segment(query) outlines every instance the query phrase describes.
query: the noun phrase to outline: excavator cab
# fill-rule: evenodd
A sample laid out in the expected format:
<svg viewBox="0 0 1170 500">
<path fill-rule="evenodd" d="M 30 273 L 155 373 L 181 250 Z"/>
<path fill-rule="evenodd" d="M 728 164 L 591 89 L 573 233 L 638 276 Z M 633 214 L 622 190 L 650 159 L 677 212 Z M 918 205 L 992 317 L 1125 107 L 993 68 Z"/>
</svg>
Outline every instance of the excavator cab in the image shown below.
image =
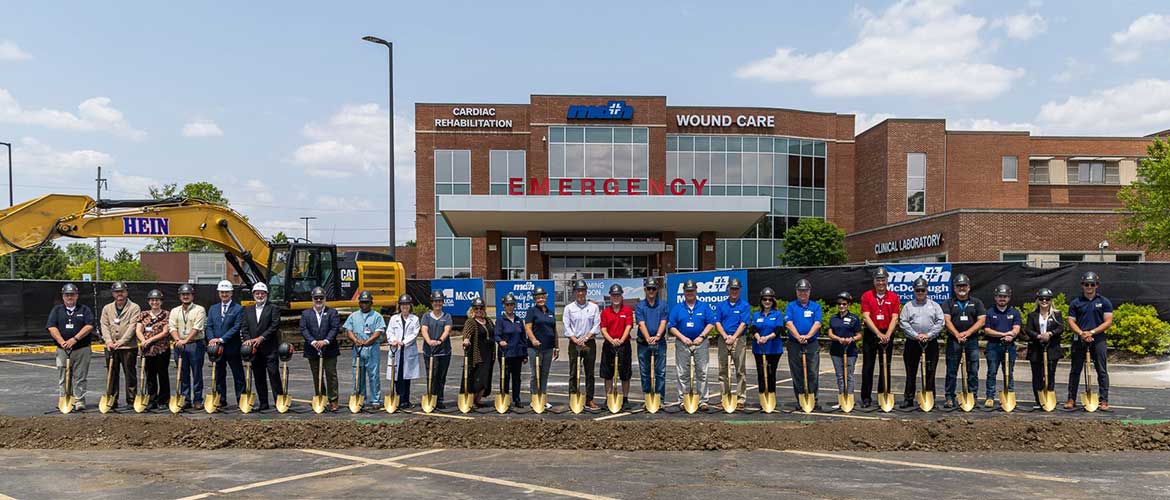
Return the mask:
<svg viewBox="0 0 1170 500">
<path fill-rule="evenodd" d="M 336 247 L 332 245 L 293 242 L 288 244 L 272 245 L 269 255 L 268 272 L 269 301 L 297 309 L 307 308 L 311 303 L 311 291 L 319 286 L 325 289 L 328 301 L 337 301 L 340 297 L 341 293 L 337 267 Z"/>
</svg>

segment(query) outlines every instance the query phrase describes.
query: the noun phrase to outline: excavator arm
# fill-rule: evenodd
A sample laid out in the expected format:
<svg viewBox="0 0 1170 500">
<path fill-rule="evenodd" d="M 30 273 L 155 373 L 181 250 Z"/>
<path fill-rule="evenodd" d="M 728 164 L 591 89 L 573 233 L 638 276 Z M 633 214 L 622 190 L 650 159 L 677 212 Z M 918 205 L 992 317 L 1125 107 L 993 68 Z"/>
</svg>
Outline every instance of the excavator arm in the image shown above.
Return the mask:
<svg viewBox="0 0 1170 500">
<path fill-rule="evenodd" d="M 212 243 L 221 247 L 234 259 L 233 264 L 250 285 L 266 279 L 270 248 L 267 240 L 239 214 L 229 208 L 196 199 L 173 198 L 158 200 L 96 200 L 84 195 L 49 194 L 0 211 L 0 255 L 33 247 L 60 237 L 86 238 L 91 237 L 189 237 Z"/>
</svg>

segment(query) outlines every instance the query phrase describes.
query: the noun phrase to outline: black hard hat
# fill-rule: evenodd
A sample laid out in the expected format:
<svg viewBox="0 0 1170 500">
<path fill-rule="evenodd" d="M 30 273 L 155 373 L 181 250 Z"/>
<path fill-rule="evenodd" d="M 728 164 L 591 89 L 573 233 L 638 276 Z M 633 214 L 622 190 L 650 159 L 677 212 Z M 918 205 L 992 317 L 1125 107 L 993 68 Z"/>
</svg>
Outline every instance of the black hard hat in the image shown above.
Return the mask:
<svg viewBox="0 0 1170 500">
<path fill-rule="evenodd" d="M 195 294 L 195 287 L 190 284 L 182 284 L 178 289 L 178 294 Z"/>
<path fill-rule="evenodd" d="M 740 289 L 741 285 L 740 281 L 736 278 L 733 278 L 729 280 L 728 289 Z"/>
<path fill-rule="evenodd" d="M 366 290 L 364 290 L 359 293 L 358 299 L 359 303 L 364 302 L 373 302 L 373 298 L 372 293 Z"/>
<path fill-rule="evenodd" d="M 956 286 L 965 285 L 970 286 L 970 281 L 967 275 L 963 274 L 956 274 L 953 280 L 953 285 Z"/>
<path fill-rule="evenodd" d="M 282 342 L 278 346 L 277 351 L 280 361 L 286 361 L 290 360 L 294 352 L 294 348 L 291 344 Z"/>
<path fill-rule="evenodd" d="M 1099 284 L 1100 279 L 1097 273 L 1092 271 L 1089 271 L 1082 274 L 1081 279 L 1081 283 L 1092 283 Z"/>
<path fill-rule="evenodd" d="M 79 292 L 78 288 L 75 284 L 71 283 L 67 283 L 61 287 L 61 294 L 78 294 Z"/>
<path fill-rule="evenodd" d="M 254 354 L 254 350 L 251 344 L 245 343 L 240 344 L 240 355 L 243 360 L 247 361 L 251 361 Z"/>
<path fill-rule="evenodd" d="M 995 287 L 994 292 L 996 296 L 1002 295 L 1009 296 L 1011 295 L 1012 291 L 1009 285 L 1005 284 L 1000 284 Z"/>
<path fill-rule="evenodd" d="M 581 290 L 587 290 L 588 288 L 587 283 L 583 280 L 576 280 L 573 285 L 573 287 L 572 287 L 574 291 Z"/>
<path fill-rule="evenodd" d="M 684 284 L 683 289 L 684 287 L 684 291 L 697 291 L 697 285 L 694 280 L 687 280 Z"/>
<path fill-rule="evenodd" d="M 516 300 L 514 295 L 508 292 L 502 299 L 502 304 L 507 305 L 516 305 Z"/>
<path fill-rule="evenodd" d="M 839 293 L 836 297 L 837 301 L 844 300 L 848 302 L 852 304 L 853 300 L 852 295 L 847 291 L 844 291 Z"/>
<path fill-rule="evenodd" d="M 160 290 L 156 289 L 151 289 L 147 294 L 147 300 L 153 299 L 157 299 L 161 300 L 164 299 L 163 294 Z"/>
<path fill-rule="evenodd" d="M 760 292 L 760 298 L 768 298 L 775 299 L 775 291 L 770 287 L 764 287 Z"/>
<path fill-rule="evenodd" d="M 812 286 L 810 281 L 806 279 L 802 278 L 803 279 L 798 280 L 795 286 L 795 290 L 811 290 Z"/>
<path fill-rule="evenodd" d="M 486 307 L 486 305 L 482 298 L 476 297 L 478 298 L 473 299 L 471 303 L 471 307 L 474 308 L 482 308 Z"/>
<path fill-rule="evenodd" d="M 915 291 L 920 290 L 927 290 L 929 287 L 927 280 L 924 278 L 920 277 L 915 279 L 913 283 L 913 288 Z"/>
<path fill-rule="evenodd" d="M 1037 298 L 1046 298 L 1051 299 L 1055 296 L 1052 290 L 1047 288 L 1041 288 L 1037 293 Z"/>
<path fill-rule="evenodd" d="M 438 290 L 434 290 L 431 294 L 431 300 L 432 302 L 436 301 L 440 301 L 440 302 L 444 300 L 444 296 L 442 291 Z"/>
<path fill-rule="evenodd" d="M 114 281 L 111 286 L 111 291 L 127 291 L 127 287 L 125 283 L 121 281 Z"/>
<path fill-rule="evenodd" d="M 536 287 L 534 291 L 533 290 L 533 295 L 534 297 L 541 296 L 545 296 L 547 295 L 547 291 L 542 287 Z"/>
<path fill-rule="evenodd" d="M 623 295 L 624 291 L 623 287 L 619 284 L 614 283 L 609 289 L 609 293 L 612 297 L 612 295 Z"/>
<path fill-rule="evenodd" d="M 657 282 L 654 278 L 646 277 L 643 281 L 643 288 L 657 288 L 658 286 Z"/>
<path fill-rule="evenodd" d="M 326 292 L 324 288 L 319 286 L 313 288 L 311 292 L 311 297 L 315 298 L 318 297 L 323 297 L 323 298 L 327 296 Z"/>
<path fill-rule="evenodd" d="M 398 299 L 398 303 L 399 305 L 404 304 L 410 304 L 414 303 L 412 297 L 408 294 L 401 294 Z"/>
<path fill-rule="evenodd" d="M 878 267 L 873 273 L 873 279 L 888 279 L 889 275 L 888 271 L 883 267 Z"/>
<path fill-rule="evenodd" d="M 219 343 L 214 346 L 208 345 L 206 351 L 209 361 L 213 362 L 217 361 L 222 354 L 223 350 L 223 343 Z"/>
</svg>

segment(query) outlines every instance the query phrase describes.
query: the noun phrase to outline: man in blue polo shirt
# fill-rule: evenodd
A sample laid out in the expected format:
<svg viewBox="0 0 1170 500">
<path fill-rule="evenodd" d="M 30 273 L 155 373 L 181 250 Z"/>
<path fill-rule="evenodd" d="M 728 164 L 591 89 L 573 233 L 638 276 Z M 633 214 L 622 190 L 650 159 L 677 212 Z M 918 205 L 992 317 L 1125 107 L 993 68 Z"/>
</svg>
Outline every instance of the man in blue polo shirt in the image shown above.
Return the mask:
<svg viewBox="0 0 1170 500">
<path fill-rule="evenodd" d="M 635 306 L 635 316 L 637 323 L 637 332 L 636 336 L 641 384 L 643 393 L 656 392 L 665 400 L 665 374 L 667 347 L 664 337 L 666 332 L 669 312 L 667 304 L 658 298 L 658 285 L 654 278 L 644 278 L 643 285 L 646 297 Z M 653 377 L 655 387 L 650 388 L 650 371 L 652 367 L 654 371 Z"/>
<path fill-rule="evenodd" d="M 1100 409 L 1109 410 L 1108 398 L 1109 384 L 1106 361 L 1107 349 L 1105 332 L 1113 323 L 1113 307 L 1110 301 L 1097 293 L 1100 282 L 1098 274 L 1090 271 L 1083 274 L 1081 280 L 1083 294 L 1072 301 L 1069 305 L 1068 325 L 1074 334 L 1071 349 L 1071 364 L 1068 399 L 1063 407 L 1074 410 L 1080 376 L 1085 363 L 1086 355 L 1091 355 L 1098 379 L 1100 404 Z"/>
<path fill-rule="evenodd" d="M 788 303 L 785 311 L 786 325 L 788 336 L 785 348 L 789 354 L 788 362 L 792 376 L 794 393 L 798 396 L 805 393 L 806 384 L 808 390 L 815 398 L 818 391 L 819 355 L 819 343 L 818 338 L 822 323 L 822 309 L 817 301 L 810 301 L 811 283 L 806 279 L 801 278 L 796 285 L 797 300 Z M 814 411 L 819 411 L 819 401 L 814 406 Z M 807 383 L 805 377 L 806 369 L 808 374 Z"/>
<path fill-rule="evenodd" d="M 1006 371 L 1013 374 L 1017 351 L 1015 340 L 1021 332 L 1022 321 L 1020 312 L 1015 308 L 1010 306 L 1011 288 L 1005 284 L 1000 284 L 995 289 L 995 306 L 986 311 L 986 321 L 983 331 L 987 343 L 986 352 L 987 363 L 985 408 L 995 407 L 996 381 L 1002 363 L 1006 363 Z M 1005 390 L 1009 392 L 1014 391 L 1014 380 L 1007 380 Z"/>
<path fill-rule="evenodd" d="M 691 380 L 692 360 L 694 361 L 694 375 L 695 391 L 701 398 L 700 409 L 705 410 L 709 407 L 706 400 L 707 390 L 707 368 L 709 357 L 706 336 L 714 328 L 715 313 L 708 303 L 697 301 L 697 284 L 692 280 L 687 280 L 684 285 L 684 301 L 671 308 L 668 324 L 670 333 L 676 337 L 677 342 L 675 351 L 679 401 L 681 405 L 683 397 L 690 389 Z"/>
<path fill-rule="evenodd" d="M 746 401 L 746 373 L 745 360 L 747 343 L 746 330 L 750 321 L 751 307 L 747 301 L 740 299 L 741 285 L 739 279 L 730 279 L 728 286 L 728 300 L 718 303 L 716 310 L 717 321 L 716 326 L 719 336 L 717 343 L 720 368 L 720 378 L 721 388 L 732 388 L 730 380 L 731 367 L 727 366 L 729 350 L 734 357 L 733 362 L 736 373 L 735 391 L 737 398 L 736 409 L 743 409 Z"/>
</svg>

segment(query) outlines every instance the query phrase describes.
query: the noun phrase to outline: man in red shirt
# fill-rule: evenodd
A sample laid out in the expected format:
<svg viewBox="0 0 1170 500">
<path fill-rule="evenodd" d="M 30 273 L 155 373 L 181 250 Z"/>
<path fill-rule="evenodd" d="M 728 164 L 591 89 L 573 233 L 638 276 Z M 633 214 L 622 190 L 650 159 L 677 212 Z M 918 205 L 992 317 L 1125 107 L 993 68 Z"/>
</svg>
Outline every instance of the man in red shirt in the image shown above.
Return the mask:
<svg viewBox="0 0 1170 500">
<path fill-rule="evenodd" d="M 892 336 L 897 327 L 900 310 L 900 301 L 898 295 L 887 290 L 889 274 L 883 266 L 875 270 L 873 277 L 874 288 L 864 293 L 861 298 L 862 319 L 866 327 L 863 333 L 863 357 L 861 398 L 861 408 L 868 408 L 872 403 L 871 394 L 872 390 L 876 356 L 879 352 L 884 357 L 881 365 L 885 370 L 889 370 L 893 349 Z M 878 393 L 890 392 L 884 373 L 878 373 Z"/>
<path fill-rule="evenodd" d="M 618 284 L 614 284 L 609 288 L 610 306 L 601 311 L 601 330 L 604 341 L 600 365 L 602 377 L 604 381 L 606 393 L 610 393 L 614 382 L 614 357 L 617 356 L 618 370 L 617 376 L 621 378 L 623 397 L 622 409 L 625 410 L 628 405 L 628 397 L 632 372 L 631 367 L 631 350 L 630 335 L 633 325 L 633 310 L 623 304 L 623 288 Z"/>
</svg>

